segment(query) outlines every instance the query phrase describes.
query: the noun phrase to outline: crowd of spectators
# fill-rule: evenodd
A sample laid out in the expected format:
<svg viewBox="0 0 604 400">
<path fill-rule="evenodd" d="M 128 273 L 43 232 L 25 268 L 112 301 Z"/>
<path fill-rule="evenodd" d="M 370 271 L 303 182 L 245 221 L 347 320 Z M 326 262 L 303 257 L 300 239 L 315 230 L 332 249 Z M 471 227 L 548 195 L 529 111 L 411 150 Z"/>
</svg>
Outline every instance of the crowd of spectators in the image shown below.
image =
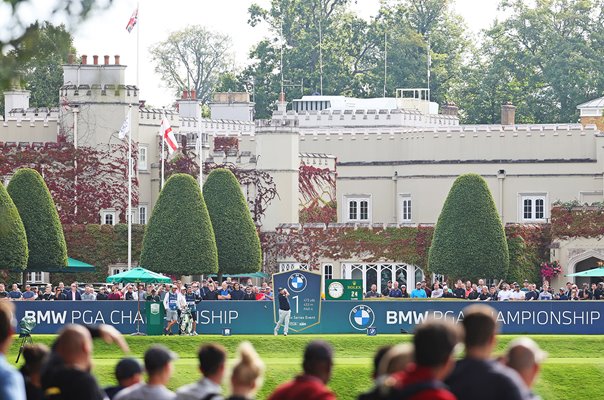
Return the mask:
<svg viewBox="0 0 604 400">
<path fill-rule="evenodd" d="M 12 284 L 9 291 L 4 283 L 0 283 L 0 300 L 27 301 L 44 301 L 65 300 L 88 301 L 116 300 L 147 301 L 163 302 L 166 295 L 175 287 L 177 293 L 185 295 L 187 291 L 196 295 L 198 300 L 248 300 L 273 301 L 273 293 L 269 282 L 264 282 L 259 286 L 254 285 L 251 279 L 241 282 L 228 278 L 221 283 L 208 278 L 201 281 L 195 281 L 185 285 L 179 280 L 171 284 L 127 284 L 123 285 L 115 284 L 99 285 L 95 288 L 92 284 L 81 284 L 74 282 L 67 288 L 62 281 L 54 288 L 50 283 L 40 287 L 33 285 L 26 284 L 22 291 L 17 283 Z"/>
<path fill-rule="evenodd" d="M 510 284 L 502 280 L 496 285 L 487 285 L 484 279 L 479 279 L 477 283 L 458 281 L 454 284 L 454 288 L 449 288 L 447 284 L 436 281 L 430 287 L 425 280 L 416 283 L 416 287 L 409 293 L 405 285 L 395 281 L 388 281 L 386 286 L 381 292 L 377 291 L 377 284 L 372 284 L 369 291 L 365 292 L 365 298 L 421 298 L 438 299 L 442 298 L 461 299 L 480 301 L 525 301 L 548 300 L 568 300 L 572 301 L 585 300 L 604 300 L 604 282 L 594 283 L 583 283 L 580 288 L 576 283 L 567 282 L 565 286 L 556 291 L 545 280 L 539 288 L 538 285 L 525 280 L 522 285 L 516 282 Z"/>
</svg>

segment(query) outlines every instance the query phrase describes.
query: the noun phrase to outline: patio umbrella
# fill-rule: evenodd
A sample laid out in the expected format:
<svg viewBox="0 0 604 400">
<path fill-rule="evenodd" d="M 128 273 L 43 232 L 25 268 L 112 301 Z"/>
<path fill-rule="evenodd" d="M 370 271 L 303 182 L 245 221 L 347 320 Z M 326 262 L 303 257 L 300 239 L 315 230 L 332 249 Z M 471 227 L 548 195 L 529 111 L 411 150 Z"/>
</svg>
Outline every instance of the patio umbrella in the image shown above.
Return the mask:
<svg viewBox="0 0 604 400">
<path fill-rule="evenodd" d="M 604 267 L 600 267 L 592 269 L 576 273 L 570 274 L 565 275 L 565 276 L 578 277 L 604 277 Z"/>
<path fill-rule="evenodd" d="M 106 282 L 111 283 L 171 283 L 172 281 L 170 278 L 158 273 L 146 269 L 141 267 L 137 267 L 130 270 L 107 277 Z M 131 335 L 145 335 L 140 332 L 140 319 L 137 319 L 137 331 Z M 137 297 L 138 314 L 140 315 L 140 297 Z"/>
</svg>

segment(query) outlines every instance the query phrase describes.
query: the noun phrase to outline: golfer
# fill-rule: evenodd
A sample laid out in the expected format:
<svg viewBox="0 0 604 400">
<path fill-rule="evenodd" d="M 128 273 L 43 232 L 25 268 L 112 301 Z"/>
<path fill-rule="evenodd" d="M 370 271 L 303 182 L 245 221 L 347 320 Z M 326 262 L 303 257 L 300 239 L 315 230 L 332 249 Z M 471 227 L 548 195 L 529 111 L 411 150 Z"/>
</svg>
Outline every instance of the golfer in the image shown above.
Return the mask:
<svg viewBox="0 0 604 400">
<path fill-rule="evenodd" d="M 291 311 L 288 299 L 289 294 L 286 289 L 280 287 L 278 291 L 279 311 L 279 319 L 275 327 L 274 331 L 274 335 L 277 336 L 279 332 L 279 329 L 282 324 L 284 325 L 284 336 L 287 336 L 288 332 Z"/>
</svg>

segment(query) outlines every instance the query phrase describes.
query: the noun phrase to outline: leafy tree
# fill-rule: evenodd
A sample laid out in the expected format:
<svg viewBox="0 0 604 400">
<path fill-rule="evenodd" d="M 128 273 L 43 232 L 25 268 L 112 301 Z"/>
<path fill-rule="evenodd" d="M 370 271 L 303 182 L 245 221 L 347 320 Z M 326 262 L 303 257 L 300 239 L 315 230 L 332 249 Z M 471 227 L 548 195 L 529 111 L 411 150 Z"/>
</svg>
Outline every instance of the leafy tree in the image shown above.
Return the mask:
<svg viewBox="0 0 604 400">
<path fill-rule="evenodd" d="M 207 103 L 222 74 L 229 70 L 232 65 L 232 56 L 230 52 L 231 42 L 230 36 L 210 31 L 198 24 L 170 34 L 166 40 L 151 47 L 150 52 L 155 65 L 155 69 L 176 93 L 185 88 L 196 89 L 197 96 L 203 103 Z"/>
<path fill-rule="evenodd" d="M 207 208 L 197 181 L 191 176 L 187 174 L 174 174 L 166 182 L 154 207 L 144 236 L 140 260 L 140 265 L 153 271 L 177 275 L 208 274 L 218 272 L 218 258 L 215 238 Z"/>
<path fill-rule="evenodd" d="M 457 178 L 449 193 L 437 222 L 431 246 L 429 252 L 428 267 L 431 272 L 443 274 L 453 279 L 465 279 L 476 280 L 480 278 L 502 278 L 506 276 L 509 263 L 509 254 L 504 229 L 493 199 L 485 180 L 481 176 L 474 174 L 465 174 Z"/>
<path fill-rule="evenodd" d="M 28 253 L 27 239 L 26 232 L 18 211 L 13 201 L 4 187 L 0 182 L 0 269 L 4 270 L 17 269 L 23 270 L 27 267 Z"/>
<path fill-rule="evenodd" d="M 14 175 L 10 181 L 7 189 L 18 210 L 26 232 L 29 252 L 29 256 L 27 265 L 29 270 L 43 271 L 48 269 L 63 268 L 67 267 L 67 249 L 63 231 L 55 204 L 47 187 L 41 175 L 35 170 L 27 168 L 20 168 Z"/>
<path fill-rule="evenodd" d="M 218 255 L 219 273 L 232 274 L 258 272 L 262 264 L 262 253 L 258 234 L 239 184 L 234 174 L 226 169 L 219 168 L 212 171 L 205 182 L 203 195 L 206 201 L 216 240 Z"/>
</svg>

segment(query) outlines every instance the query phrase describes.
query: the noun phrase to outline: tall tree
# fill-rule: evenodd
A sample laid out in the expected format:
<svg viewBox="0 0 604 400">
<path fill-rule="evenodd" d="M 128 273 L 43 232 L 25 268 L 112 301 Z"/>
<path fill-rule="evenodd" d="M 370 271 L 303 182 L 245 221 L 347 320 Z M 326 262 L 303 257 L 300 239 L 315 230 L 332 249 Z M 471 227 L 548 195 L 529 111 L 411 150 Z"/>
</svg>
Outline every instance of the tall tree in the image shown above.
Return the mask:
<svg viewBox="0 0 604 400">
<path fill-rule="evenodd" d="M 212 92 L 219 81 L 221 75 L 232 68 L 231 39 L 228 35 L 213 32 L 199 25 L 192 25 L 180 31 L 171 33 L 167 39 L 151 47 L 150 52 L 155 65 L 155 69 L 174 91 L 178 92 L 183 89 L 195 89 L 197 93 L 197 98 L 206 103 L 210 100 Z"/>
<path fill-rule="evenodd" d="M 47 187 L 41 175 L 35 170 L 27 168 L 21 168 L 14 174 L 9 183 L 7 189 L 17 208 L 26 231 L 29 252 L 28 265 L 28 270 L 44 271 L 49 269 L 63 268 L 67 267 L 67 249 L 63 231 L 55 204 Z"/>
<path fill-rule="evenodd" d="M 17 208 L 2 183 L 0 181 L 0 270 L 9 270 L 13 269 L 24 270 L 27 266 L 28 255 L 27 238 L 25 230 Z"/>
<path fill-rule="evenodd" d="M 154 207 L 144 236 L 140 260 L 140 265 L 153 271 L 176 275 L 209 274 L 218 272 L 218 263 L 216 243 L 208 211 L 199 186 L 197 182 L 190 174 L 174 174 L 166 182 Z"/>
<path fill-rule="evenodd" d="M 480 278 L 504 278 L 507 274 L 509 262 L 509 253 L 504 230 L 501 220 L 497 212 L 494 201 L 486 182 L 481 176 L 474 174 L 465 174 L 456 179 L 446 199 L 437 223 L 429 252 L 428 267 L 431 272 L 445 275 L 452 279 L 469 279 L 474 281 Z"/>
<path fill-rule="evenodd" d="M 213 228 L 218 252 L 219 274 L 227 274 L 250 273 L 259 271 L 262 264 L 262 254 L 258 234 L 238 181 L 234 174 L 227 169 L 220 168 L 212 171 L 209 175 L 204 185 L 203 195 L 207 205 Z"/>
</svg>

